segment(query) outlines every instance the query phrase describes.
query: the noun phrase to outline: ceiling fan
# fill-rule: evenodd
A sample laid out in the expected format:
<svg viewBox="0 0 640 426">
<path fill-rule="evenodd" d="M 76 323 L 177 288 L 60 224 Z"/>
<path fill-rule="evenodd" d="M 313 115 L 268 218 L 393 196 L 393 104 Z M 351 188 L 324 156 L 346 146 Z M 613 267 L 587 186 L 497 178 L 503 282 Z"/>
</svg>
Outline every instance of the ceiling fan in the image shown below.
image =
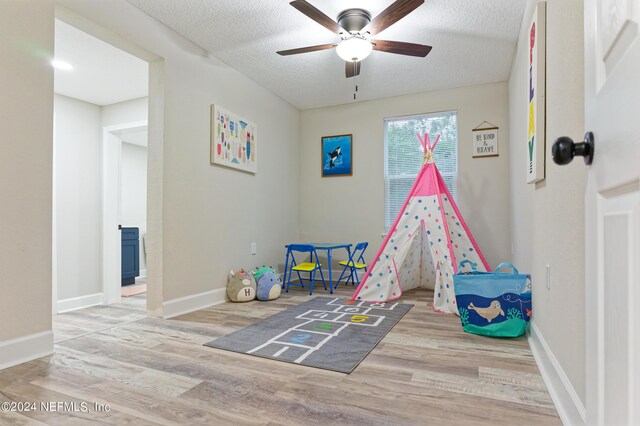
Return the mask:
<svg viewBox="0 0 640 426">
<path fill-rule="evenodd" d="M 346 61 L 346 77 L 349 78 L 359 75 L 362 61 L 374 50 L 396 54 L 420 57 L 425 57 L 431 50 L 432 46 L 404 42 L 370 39 L 374 36 L 406 16 L 424 3 L 424 0 L 397 0 L 373 19 L 367 10 L 357 8 L 347 9 L 341 12 L 337 18 L 337 23 L 305 0 L 294 0 L 289 4 L 299 11 L 341 37 L 341 42 L 324 44 L 280 51 L 276 52 L 280 55 L 285 56 L 330 49 L 336 47 L 337 54 Z"/>
</svg>

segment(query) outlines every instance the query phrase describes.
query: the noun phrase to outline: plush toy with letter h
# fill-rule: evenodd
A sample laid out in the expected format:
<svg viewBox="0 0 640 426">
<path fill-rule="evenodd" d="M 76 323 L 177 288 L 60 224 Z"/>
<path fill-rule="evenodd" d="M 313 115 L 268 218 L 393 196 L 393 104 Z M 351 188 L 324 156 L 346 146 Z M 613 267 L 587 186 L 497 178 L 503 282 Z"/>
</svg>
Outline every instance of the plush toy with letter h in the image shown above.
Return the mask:
<svg viewBox="0 0 640 426">
<path fill-rule="evenodd" d="M 242 268 L 237 273 L 231 270 L 228 278 L 227 291 L 227 295 L 232 302 L 247 302 L 255 299 L 256 295 L 256 284 L 251 274 L 247 274 Z"/>
</svg>

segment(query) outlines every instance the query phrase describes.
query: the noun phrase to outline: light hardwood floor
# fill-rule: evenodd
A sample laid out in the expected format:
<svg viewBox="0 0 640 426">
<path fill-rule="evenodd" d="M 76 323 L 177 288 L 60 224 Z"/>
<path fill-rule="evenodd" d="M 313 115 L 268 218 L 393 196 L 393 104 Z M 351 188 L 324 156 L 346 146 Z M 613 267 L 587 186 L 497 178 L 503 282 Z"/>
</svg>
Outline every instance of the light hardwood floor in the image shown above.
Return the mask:
<svg viewBox="0 0 640 426">
<path fill-rule="evenodd" d="M 273 424 L 307 425 L 314 424 L 404 425 L 492 425 L 496 424 L 543 425 L 561 424 L 537 369 L 526 339 L 492 339 L 463 333 L 457 317 L 438 314 L 431 309 L 432 293 L 426 290 L 407 291 L 401 301 L 415 305 L 381 342 L 350 375 L 280 362 L 204 347 L 204 343 L 309 299 L 303 289 L 297 288 L 273 302 L 226 303 L 169 320 L 145 317 L 140 296 L 129 298 L 124 305 L 90 308 L 54 317 L 56 344 L 54 355 L 0 371 L 0 401 L 58 401 L 109 404 L 110 412 L 45 412 L 0 413 L 0 424 L 40 424 L 65 425 L 110 424 L 118 425 Z M 353 289 L 336 291 L 340 297 L 349 297 Z M 327 294 L 318 289 L 317 295 Z"/>
</svg>

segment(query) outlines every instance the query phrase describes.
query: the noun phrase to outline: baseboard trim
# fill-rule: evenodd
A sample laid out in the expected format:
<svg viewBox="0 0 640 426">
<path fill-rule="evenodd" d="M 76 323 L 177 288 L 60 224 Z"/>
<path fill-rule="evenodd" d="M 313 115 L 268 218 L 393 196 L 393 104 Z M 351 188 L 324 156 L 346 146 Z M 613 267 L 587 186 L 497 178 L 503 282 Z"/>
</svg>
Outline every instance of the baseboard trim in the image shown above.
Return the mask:
<svg viewBox="0 0 640 426">
<path fill-rule="evenodd" d="M 561 366 L 549 347 L 540 331 L 537 327 L 535 323 L 531 321 L 527 337 L 534 357 L 551 398 L 555 405 L 562 422 L 566 425 L 586 425 L 586 412 L 583 404 Z"/>
<path fill-rule="evenodd" d="M 84 296 L 60 300 L 57 303 L 57 313 L 62 313 L 72 311 L 89 307 L 103 304 L 103 293 L 97 293 Z"/>
<path fill-rule="evenodd" d="M 222 303 L 226 301 L 226 288 L 222 288 L 213 290 L 179 298 L 163 302 L 163 318 L 170 318 L 209 307 L 215 305 Z"/>
<path fill-rule="evenodd" d="M 0 370 L 31 361 L 35 359 L 53 354 L 53 334 L 51 330 L 37 333 L 0 342 Z"/>
</svg>

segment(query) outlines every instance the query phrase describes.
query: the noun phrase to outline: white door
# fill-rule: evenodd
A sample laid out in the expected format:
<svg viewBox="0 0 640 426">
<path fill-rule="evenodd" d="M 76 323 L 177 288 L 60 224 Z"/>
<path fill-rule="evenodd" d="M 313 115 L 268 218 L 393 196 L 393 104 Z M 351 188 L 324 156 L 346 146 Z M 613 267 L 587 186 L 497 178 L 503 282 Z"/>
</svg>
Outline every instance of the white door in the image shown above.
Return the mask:
<svg viewBox="0 0 640 426">
<path fill-rule="evenodd" d="M 640 425 L 640 65 L 640 0 L 585 0 L 585 131 L 593 131 L 595 139 L 595 158 L 587 173 L 586 204 L 586 333 L 587 423 L 591 425 Z"/>
</svg>

